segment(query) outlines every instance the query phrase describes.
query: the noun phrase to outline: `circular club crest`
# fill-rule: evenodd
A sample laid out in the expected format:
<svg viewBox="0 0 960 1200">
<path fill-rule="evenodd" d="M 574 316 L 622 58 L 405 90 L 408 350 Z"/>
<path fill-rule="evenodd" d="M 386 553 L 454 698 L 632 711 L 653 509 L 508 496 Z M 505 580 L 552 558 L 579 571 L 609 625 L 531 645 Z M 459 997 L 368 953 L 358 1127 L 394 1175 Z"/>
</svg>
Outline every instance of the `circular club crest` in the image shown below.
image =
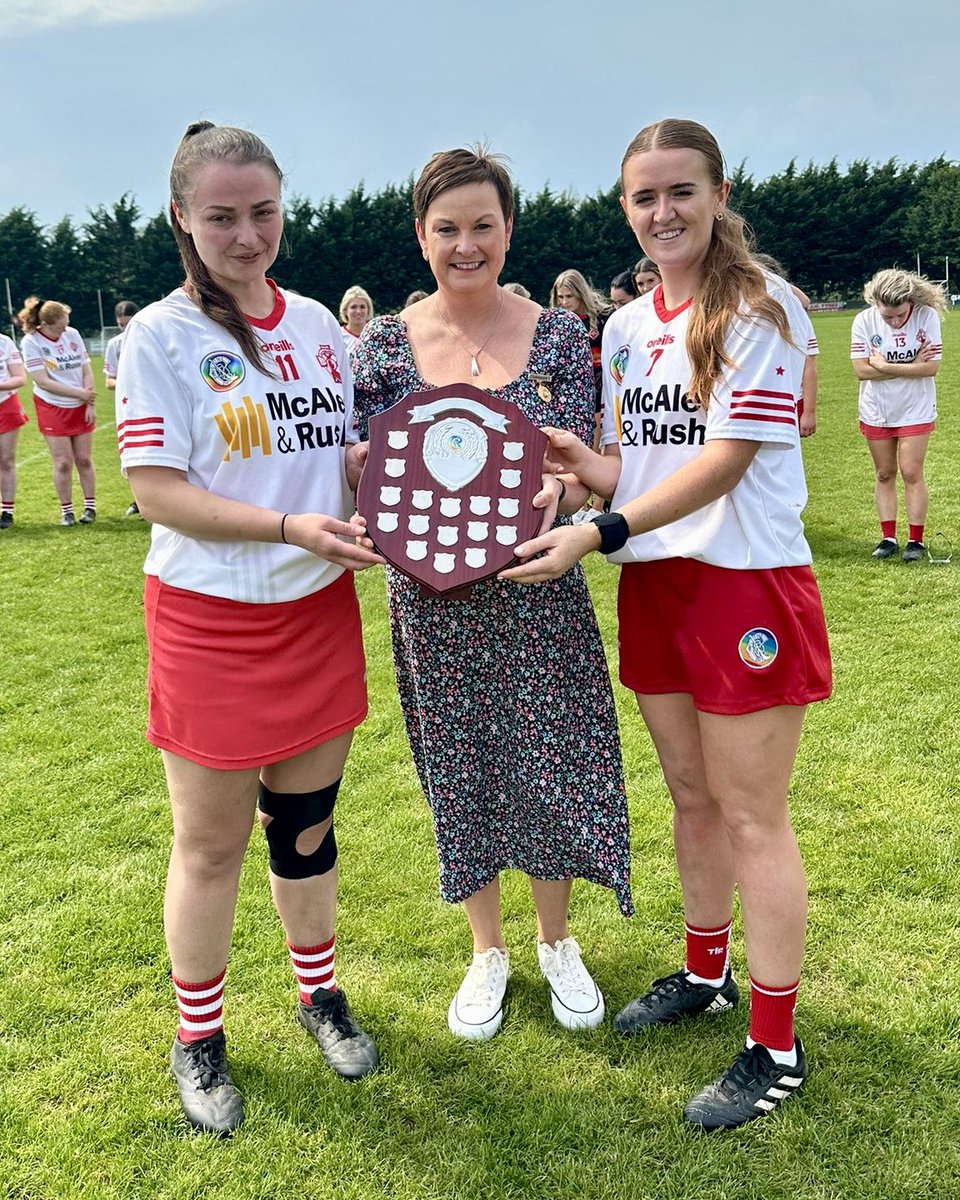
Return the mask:
<svg viewBox="0 0 960 1200">
<path fill-rule="evenodd" d="M 757 627 L 747 631 L 740 640 L 738 649 L 740 658 L 745 665 L 754 670 L 760 670 L 768 668 L 775 660 L 779 651 L 778 641 L 774 634 L 767 628 Z"/>
<path fill-rule="evenodd" d="M 412 394 L 369 420 L 369 453 L 357 494 L 357 507 L 378 550 L 390 564 L 436 595 L 448 595 L 492 576 L 516 562 L 512 547 L 537 534 L 543 513 L 532 506 L 532 499 L 541 489 L 546 436 L 513 404 L 464 383 Z"/>
<path fill-rule="evenodd" d="M 245 367 L 242 359 L 236 353 L 223 351 L 209 354 L 200 363 L 200 373 L 207 385 L 216 392 L 223 392 L 231 390 L 242 382 L 245 376 Z"/>
</svg>

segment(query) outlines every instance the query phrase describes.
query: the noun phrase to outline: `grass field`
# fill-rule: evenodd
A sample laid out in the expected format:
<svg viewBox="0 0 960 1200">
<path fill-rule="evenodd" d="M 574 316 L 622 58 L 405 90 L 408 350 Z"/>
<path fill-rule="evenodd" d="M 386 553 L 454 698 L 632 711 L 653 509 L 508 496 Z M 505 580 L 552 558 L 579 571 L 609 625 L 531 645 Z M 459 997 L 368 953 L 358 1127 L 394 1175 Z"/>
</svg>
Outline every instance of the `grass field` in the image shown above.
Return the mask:
<svg viewBox="0 0 960 1200">
<path fill-rule="evenodd" d="M 728 1062 L 746 1031 L 744 1010 L 625 1043 L 607 1025 L 586 1036 L 569 1036 L 554 1023 L 536 964 L 532 910 L 521 879 L 507 877 L 504 896 L 514 973 L 503 1031 L 491 1044 L 466 1046 L 448 1033 L 444 1014 L 469 956 L 463 915 L 438 900 L 431 827 L 408 754 L 393 684 L 381 573 L 359 576 L 370 673 L 371 716 L 357 736 L 337 811 L 342 875 L 337 972 L 382 1051 L 383 1070 L 354 1087 L 336 1081 L 293 1018 L 295 994 L 281 934 L 270 902 L 259 836 L 245 864 L 225 1006 L 234 1075 L 247 1100 L 247 1123 L 229 1143 L 188 1134 L 165 1065 L 176 1022 L 160 922 L 170 827 L 158 754 L 145 742 L 144 647 L 140 598 L 147 527 L 121 517 L 130 498 L 117 470 L 110 401 L 102 397 L 96 443 L 100 519 L 95 526 L 59 529 L 46 449 L 32 420 L 22 435 L 16 527 L 0 535 L 0 1193 L 10 1200 L 220 1197 L 226 1200 L 540 1197 L 593 1200 L 919 1200 L 960 1197 L 960 836 L 958 825 L 960 646 L 960 314 L 946 317 L 939 422 L 927 464 L 933 499 L 927 533 L 943 532 L 958 552 L 951 566 L 871 561 L 877 534 L 868 454 L 856 429 L 856 387 L 847 357 L 851 314 L 816 319 L 821 345 L 820 430 L 804 447 L 811 496 L 806 518 L 833 641 L 836 696 L 810 711 L 791 798 L 812 892 L 808 952 L 797 1017 L 813 1069 L 806 1090 L 776 1115 L 729 1136 L 694 1136 L 679 1117 L 684 1100 Z M 610 894 L 582 883 L 574 889 L 573 926 L 612 1011 L 682 960 L 682 922 L 663 783 L 629 696 L 617 689 L 632 814 L 635 919 L 623 921 Z M 615 571 L 593 556 L 591 583 L 613 665 Z M 745 974 L 739 936 L 733 964 Z"/>
</svg>

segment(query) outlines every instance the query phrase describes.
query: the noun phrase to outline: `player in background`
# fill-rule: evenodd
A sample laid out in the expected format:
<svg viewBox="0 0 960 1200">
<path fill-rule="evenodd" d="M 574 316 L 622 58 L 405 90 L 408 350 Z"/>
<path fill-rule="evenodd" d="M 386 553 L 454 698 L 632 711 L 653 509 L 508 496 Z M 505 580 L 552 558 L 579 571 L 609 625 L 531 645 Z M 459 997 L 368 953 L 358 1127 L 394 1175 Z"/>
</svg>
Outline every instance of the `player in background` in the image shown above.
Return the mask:
<svg viewBox="0 0 960 1200">
<path fill-rule="evenodd" d="M 634 279 L 638 295 L 643 295 L 652 290 L 661 283 L 661 278 L 659 270 L 655 262 L 645 255 L 637 263 L 633 269 Z"/>
<path fill-rule="evenodd" d="M 106 388 L 110 391 L 115 391 L 119 360 L 122 346 L 123 334 L 130 320 L 139 310 L 139 306 L 133 301 L 119 301 L 115 307 L 115 319 L 122 332 L 109 340 L 104 350 L 103 359 L 103 368 Z M 139 515 L 139 508 L 134 500 L 128 507 L 125 516 Z"/>
<path fill-rule="evenodd" d="M 6 335 L 0 334 L 0 530 L 8 529 L 13 525 L 16 493 L 16 453 L 20 427 L 27 422 L 28 418 L 16 390 L 26 384 L 26 375 L 21 354 L 14 341 Z"/>
<path fill-rule="evenodd" d="M 851 357 L 859 385 L 859 428 L 867 441 L 875 471 L 875 499 L 882 535 L 872 557 L 885 560 L 897 554 L 897 472 L 902 479 L 909 536 L 902 555 L 903 562 L 919 561 L 925 553 L 924 530 L 930 497 L 924 477 L 924 461 L 937 416 L 935 379 L 942 359 L 942 341 L 939 314 L 947 305 L 942 289 L 915 273 L 897 269 L 879 270 L 864 288 L 863 298 L 870 307 L 855 316 L 851 338 Z"/>
<path fill-rule="evenodd" d="M 762 272 L 751 255 L 743 221 L 727 207 L 730 185 L 717 142 L 703 126 L 670 118 L 642 129 L 628 147 L 621 166 L 622 208 L 645 253 L 656 256 L 663 284 L 612 316 L 604 338 L 604 420 L 602 457 L 566 433 L 551 431 L 551 444 L 568 488 L 612 497 L 612 510 L 592 523 L 554 529 L 515 548 L 524 563 L 503 574 L 526 583 L 558 576 L 593 549 L 623 563 L 619 588 L 620 679 L 634 691 L 659 757 L 674 804 L 674 843 L 684 902 L 687 963 L 618 1013 L 613 1025 L 624 1035 L 736 1006 L 740 995 L 728 962 L 734 891 L 739 890 L 750 979 L 750 1037 L 729 1068 L 687 1103 L 684 1118 L 703 1129 L 734 1127 L 766 1114 L 800 1087 L 807 1074 L 806 1056 L 792 1026 L 806 932 L 807 894 L 803 865 L 789 817 L 787 794 L 807 704 L 830 693 L 831 669 L 823 612 L 800 517 L 806 498 L 796 413 L 805 355 L 793 332 L 797 302 L 783 282 Z"/>
<path fill-rule="evenodd" d="M 88 525 L 96 520 L 95 473 L 92 457 L 92 440 L 95 427 L 95 386 L 90 360 L 80 334 L 68 324 L 71 308 L 57 301 L 30 297 L 18 315 L 24 334 L 21 351 L 27 371 L 33 382 L 34 401 L 39 430 L 46 440 L 52 457 L 54 486 L 61 506 L 61 526 L 77 525 L 72 496 L 72 476 L 75 467 L 83 493 L 84 505 L 79 522 Z"/>
<path fill-rule="evenodd" d="M 175 155 L 170 177 L 172 226 L 186 273 L 185 285 L 137 314 L 125 332 L 115 395 L 121 460 L 141 511 L 153 525 L 145 569 L 145 614 L 149 654 L 149 740 L 161 749 L 172 809 L 174 835 L 165 896 L 165 931 L 180 1019 L 170 1061 L 186 1117 L 195 1128 L 227 1136 L 243 1121 L 243 1102 L 230 1077 L 223 1030 L 224 983 L 241 867 L 256 811 L 267 838 L 272 896 L 285 933 L 299 994 L 298 1019 L 316 1041 L 328 1065 L 343 1078 L 358 1079 L 377 1067 L 377 1047 L 358 1025 L 337 982 L 333 958 L 338 859 L 332 814 L 353 732 L 366 716 L 364 658 L 352 572 L 382 561 L 369 548 L 362 521 L 349 520 L 360 455 L 344 445 L 352 426 L 352 375 L 334 315 L 317 302 L 280 289 L 265 275 L 277 256 L 283 229 L 280 170 L 265 143 L 247 131 L 200 122 L 190 125 Z"/>
<path fill-rule="evenodd" d="M 633 273 L 628 270 L 615 275 L 611 281 L 609 294 L 611 303 L 616 310 L 635 299 L 639 295 Z"/>
</svg>

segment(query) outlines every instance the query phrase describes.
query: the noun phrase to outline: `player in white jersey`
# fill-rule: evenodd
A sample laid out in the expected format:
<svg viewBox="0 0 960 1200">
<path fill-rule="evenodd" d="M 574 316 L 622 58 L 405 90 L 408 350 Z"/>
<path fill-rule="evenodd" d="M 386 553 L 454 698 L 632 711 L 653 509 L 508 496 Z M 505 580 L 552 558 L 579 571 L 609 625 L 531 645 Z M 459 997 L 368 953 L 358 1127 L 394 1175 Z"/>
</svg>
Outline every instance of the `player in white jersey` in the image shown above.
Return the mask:
<svg viewBox="0 0 960 1200">
<path fill-rule="evenodd" d="M 364 326 L 374 315 L 373 301 L 369 294 L 358 284 L 347 288 L 340 302 L 339 311 L 345 347 L 351 359 L 357 345 Z"/>
<path fill-rule="evenodd" d="M 871 307 L 855 316 L 851 339 L 851 357 L 859 385 L 859 426 L 867 441 L 875 469 L 875 498 L 882 536 L 872 556 L 886 560 L 897 554 L 897 471 L 902 476 L 909 536 L 902 557 L 905 562 L 919 561 L 924 556 L 924 530 L 930 498 L 924 476 L 924 461 L 936 418 L 936 377 L 943 356 L 939 314 L 945 307 L 944 291 L 915 273 L 890 268 L 877 273 L 864 288 L 864 298 Z"/>
<path fill-rule="evenodd" d="M 750 1037 L 730 1068 L 686 1104 L 685 1119 L 703 1128 L 733 1127 L 763 1115 L 798 1088 L 806 1075 L 806 1057 L 792 1026 L 803 951 L 807 897 L 803 867 L 788 815 L 787 792 L 806 707 L 831 691 L 830 664 L 823 613 L 800 517 L 806 497 L 796 412 L 806 349 L 796 301 L 782 280 L 764 274 L 750 255 L 742 220 L 726 207 L 729 191 L 720 151 L 710 132 L 694 122 L 669 119 L 644 128 L 628 148 L 621 167 L 622 207 L 642 247 L 658 264 L 663 284 L 610 318 L 604 341 L 604 451 L 597 456 L 566 431 L 551 431 L 551 444 L 568 486 L 612 497 L 613 510 L 592 523 L 555 529 L 515 549 L 524 564 L 503 574 L 528 582 L 557 576 L 593 548 L 623 563 L 619 595 L 620 679 L 635 691 L 673 798 L 675 849 L 684 898 L 687 956 L 685 969 L 661 979 L 617 1015 L 614 1025 L 624 1035 L 736 1005 L 739 995 L 728 961 L 734 889 L 740 894 L 751 980 Z"/>
<path fill-rule="evenodd" d="M 139 306 L 131 301 L 119 301 L 115 307 L 115 318 L 121 332 L 109 340 L 103 352 L 103 369 L 106 388 L 110 391 L 115 391 L 123 335 L 130 320 L 139 310 Z M 134 500 L 127 508 L 125 516 L 139 515 L 139 508 Z"/>
<path fill-rule="evenodd" d="M 355 1022 L 333 972 L 337 859 L 332 813 L 353 730 L 366 715 L 363 651 L 351 571 L 378 563 L 348 495 L 359 474 L 358 453 L 345 446 L 351 418 L 351 377 L 337 322 L 318 302 L 282 292 L 266 277 L 282 239 L 281 174 L 269 149 L 249 132 L 199 121 L 186 131 L 171 168 L 171 220 L 187 276 L 185 287 L 137 314 L 125 333 L 115 398 L 120 456 L 141 510 L 153 525 L 145 597 L 149 652 L 149 739 L 161 748 L 173 812 L 174 837 L 165 900 L 165 930 L 181 1021 L 170 1059 L 185 1114 L 193 1127 L 227 1135 L 243 1121 L 242 1101 L 229 1076 L 223 1031 L 223 988 L 241 865 L 257 808 L 268 844 L 272 895 L 285 931 L 299 993 L 298 1017 L 337 1074 L 355 1080 L 377 1066 L 377 1047 Z"/>
<path fill-rule="evenodd" d="M 16 391 L 26 383 L 26 375 L 21 355 L 14 341 L 8 336 L 0 334 L 0 531 L 13 526 L 16 491 L 16 451 L 20 427 L 29 421 Z"/>
<path fill-rule="evenodd" d="M 80 334 L 68 324 L 71 308 L 59 302 L 30 297 L 18 316 L 25 333 L 21 349 L 26 369 L 33 382 L 34 401 L 39 430 L 46 440 L 52 457 L 54 486 L 61 505 L 61 525 L 74 526 L 77 522 L 73 507 L 72 480 L 75 467 L 85 501 L 79 523 L 89 524 L 96 520 L 95 471 L 92 458 L 92 440 L 95 427 L 95 388 L 90 360 Z"/>
</svg>

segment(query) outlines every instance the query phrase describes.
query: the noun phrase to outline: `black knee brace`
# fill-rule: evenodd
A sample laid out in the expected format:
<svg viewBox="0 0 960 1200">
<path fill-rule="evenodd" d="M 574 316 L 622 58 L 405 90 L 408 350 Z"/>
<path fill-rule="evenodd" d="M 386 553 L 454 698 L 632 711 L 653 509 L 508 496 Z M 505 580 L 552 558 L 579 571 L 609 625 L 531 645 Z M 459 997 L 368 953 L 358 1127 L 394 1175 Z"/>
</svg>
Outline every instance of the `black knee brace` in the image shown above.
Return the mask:
<svg viewBox="0 0 960 1200">
<path fill-rule="evenodd" d="M 341 779 L 326 787 L 309 793 L 275 793 L 260 783 L 258 795 L 258 808 L 263 815 L 271 819 L 264 823 L 269 853 L 270 870 L 273 874 L 283 879 L 305 879 L 325 874 L 333 868 L 337 860 L 337 848 L 332 819 L 328 831 L 315 851 L 308 855 L 301 854 L 296 843 L 300 834 L 332 817 L 336 798 Z"/>
</svg>

